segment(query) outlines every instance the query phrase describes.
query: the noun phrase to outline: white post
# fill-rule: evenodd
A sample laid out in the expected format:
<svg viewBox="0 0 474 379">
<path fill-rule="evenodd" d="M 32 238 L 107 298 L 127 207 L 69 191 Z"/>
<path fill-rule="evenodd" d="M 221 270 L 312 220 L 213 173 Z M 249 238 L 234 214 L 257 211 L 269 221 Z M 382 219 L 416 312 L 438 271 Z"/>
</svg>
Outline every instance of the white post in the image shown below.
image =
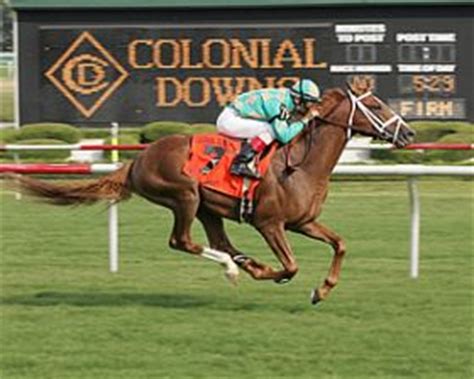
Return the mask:
<svg viewBox="0 0 474 379">
<path fill-rule="evenodd" d="M 13 14 L 13 51 L 14 55 L 13 62 L 14 100 L 14 127 L 19 130 L 20 126 L 20 108 L 19 104 L 20 97 L 19 93 L 20 89 L 19 72 L 19 36 L 18 19 L 17 14 L 15 11 Z M 16 190 L 15 195 L 15 200 L 21 200 L 22 196 L 20 192 Z M 19 154 L 15 152 L 14 157 L 15 164 L 20 162 Z"/>
<path fill-rule="evenodd" d="M 111 204 L 109 208 L 109 268 L 111 273 L 115 273 L 118 272 L 118 258 L 119 254 L 118 237 L 118 209 L 117 204 Z M 111 143 L 114 145 L 118 145 L 118 137 L 119 125 L 115 121 L 112 125 L 111 131 L 112 139 Z M 112 150 L 112 163 L 118 163 L 119 159 L 118 154 L 118 150 Z"/>
<path fill-rule="evenodd" d="M 412 177 L 408 179 L 408 186 L 410 198 L 411 218 L 411 224 L 410 251 L 410 277 L 414 279 L 418 278 L 419 272 L 419 252 L 420 230 L 420 208 L 419 195 L 417 185 L 417 181 L 416 177 Z"/>
<path fill-rule="evenodd" d="M 14 126 L 18 130 L 20 126 L 20 76 L 19 72 L 20 70 L 19 63 L 20 65 L 19 54 L 19 37 L 18 16 L 16 10 L 13 14 L 13 38 L 14 66 L 13 70 L 14 74 Z"/>
<path fill-rule="evenodd" d="M 111 273 L 115 273 L 118 272 L 118 210 L 116 204 L 111 204 L 109 210 L 109 268 Z"/>
</svg>

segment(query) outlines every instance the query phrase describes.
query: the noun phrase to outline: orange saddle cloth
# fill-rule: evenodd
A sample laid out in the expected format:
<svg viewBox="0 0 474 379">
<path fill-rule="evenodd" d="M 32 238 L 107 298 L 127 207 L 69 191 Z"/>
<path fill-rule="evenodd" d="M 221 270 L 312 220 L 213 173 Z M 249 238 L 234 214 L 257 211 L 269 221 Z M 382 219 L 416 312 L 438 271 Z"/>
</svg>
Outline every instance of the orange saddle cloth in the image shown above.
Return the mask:
<svg viewBox="0 0 474 379">
<path fill-rule="evenodd" d="M 202 134 L 193 136 L 191 142 L 190 153 L 187 161 L 184 166 L 183 172 L 196 179 L 202 186 L 233 197 L 241 198 L 245 195 L 247 199 L 252 200 L 254 195 L 255 190 L 259 183 L 259 180 L 250 179 L 247 192 L 244 195 L 244 178 L 230 173 L 230 166 L 235 156 L 239 153 L 242 141 L 237 139 L 230 138 L 219 134 Z M 263 176 L 268 168 L 270 163 L 271 158 L 277 148 L 275 143 L 257 164 L 257 170 Z"/>
</svg>

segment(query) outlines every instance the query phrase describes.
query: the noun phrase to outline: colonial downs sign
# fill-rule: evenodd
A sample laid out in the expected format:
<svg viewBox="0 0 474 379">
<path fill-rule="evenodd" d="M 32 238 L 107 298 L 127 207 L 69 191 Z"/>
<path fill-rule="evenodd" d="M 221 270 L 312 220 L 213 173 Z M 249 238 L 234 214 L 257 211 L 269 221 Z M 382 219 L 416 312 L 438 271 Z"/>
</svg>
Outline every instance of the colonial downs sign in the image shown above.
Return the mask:
<svg viewBox="0 0 474 379">
<path fill-rule="evenodd" d="M 197 121 L 213 121 L 219 110 L 242 92 L 258 88 L 291 86 L 299 77 L 309 77 L 319 82 L 328 82 L 328 34 L 325 26 L 299 27 L 268 27 L 264 28 L 246 27 L 233 30 L 225 28 L 179 28 L 153 29 L 131 28 L 116 30 L 93 29 L 83 30 L 63 30 L 59 35 L 57 30 L 44 30 L 40 31 L 42 44 L 44 81 L 42 89 L 63 104 L 65 99 L 70 104 L 66 107 L 48 106 L 43 107 L 46 119 L 54 119 L 64 116 L 65 109 L 70 116 L 98 121 L 109 119 L 111 112 L 115 112 L 126 104 L 127 113 L 122 115 L 121 121 L 145 121 L 149 119 L 185 119 Z"/>
</svg>

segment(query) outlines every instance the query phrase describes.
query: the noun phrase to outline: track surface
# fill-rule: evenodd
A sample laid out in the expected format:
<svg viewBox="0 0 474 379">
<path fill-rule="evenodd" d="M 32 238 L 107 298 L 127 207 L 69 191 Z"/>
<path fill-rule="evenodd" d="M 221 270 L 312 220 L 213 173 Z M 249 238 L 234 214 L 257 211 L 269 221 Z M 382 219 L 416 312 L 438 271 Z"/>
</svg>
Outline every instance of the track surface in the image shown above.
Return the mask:
<svg viewBox="0 0 474 379">
<path fill-rule="evenodd" d="M 348 251 L 340 283 L 329 300 L 314 309 L 309 303 L 309 290 L 324 278 L 329 264 L 330 250 L 325 245 L 296 236 L 290 237 L 301 269 L 293 282 L 283 286 L 253 281 L 242 272 L 240 287 L 233 288 L 224 280 L 222 269 L 212 263 L 171 251 L 166 245 L 171 226 L 169 213 L 137 198 L 120 205 L 121 271 L 114 275 L 107 273 L 107 215 L 103 207 L 63 209 L 26 201 L 17 202 L 10 193 L 3 192 L 0 199 L 1 215 L 1 378 L 61 379 L 156 378 L 436 378 L 472 378 L 472 250 L 473 182 L 444 180 L 420 182 L 422 209 L 421 276 L 416 282 L 408 278 L 408 198 L 405 182 L 335 182 L 321 219 L 347 239 Z M 257 234 L 247 226 L 228 223 L 228 229 L 235 244 L 249 254 L 267 262 L 274 262 L 273 257 Z M 196 239 L 204 241 L 201 227 L 195 224 Z"/>
</svg>

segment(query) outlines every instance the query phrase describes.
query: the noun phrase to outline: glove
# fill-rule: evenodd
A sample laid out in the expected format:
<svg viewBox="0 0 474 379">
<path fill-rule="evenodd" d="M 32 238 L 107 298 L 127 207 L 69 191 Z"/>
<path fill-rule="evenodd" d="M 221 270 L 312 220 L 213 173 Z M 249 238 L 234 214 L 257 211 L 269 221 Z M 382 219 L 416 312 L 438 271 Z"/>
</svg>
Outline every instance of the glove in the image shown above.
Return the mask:
<svg viewBox="0 0 474 379">
<path fill-rule="evenodd" d="M 282 121 L 287 121 L 289 120 L 291 116 L 290 113 L 287 108 L 283 105 L 281 105 L 280 108 L 280 112 L 278 116 L 278 119 Z"/>
<path fill-rule="evenodd" d="M 314 107 L 310 109 L 309 110 L 305 116 L 303 117 L 301 121 L 306 124 L 307 124 L 313 119 L 320 116 L 320 114 L 319 110 L 315 107 Z"/>
</svg>

